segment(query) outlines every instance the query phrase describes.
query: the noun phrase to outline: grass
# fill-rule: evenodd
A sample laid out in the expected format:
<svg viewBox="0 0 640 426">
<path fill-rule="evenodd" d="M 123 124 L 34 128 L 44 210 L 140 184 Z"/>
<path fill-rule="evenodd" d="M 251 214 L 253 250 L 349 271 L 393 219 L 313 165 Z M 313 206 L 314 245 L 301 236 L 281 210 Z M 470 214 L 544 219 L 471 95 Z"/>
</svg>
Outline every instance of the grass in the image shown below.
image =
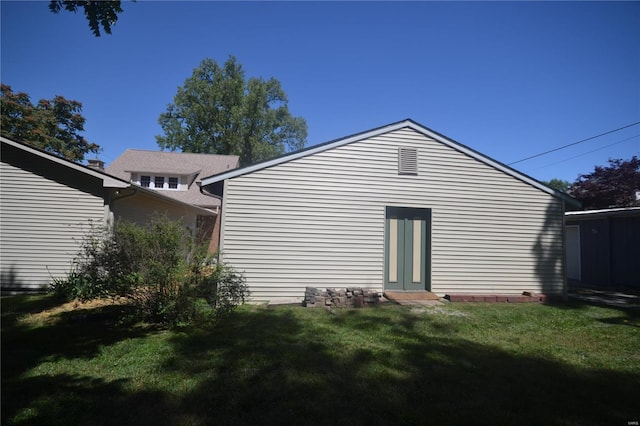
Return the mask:
<svg viewBox="0 0 640 426">
<path fill-rule="evenodd" d="M 126 312 L 126 306 L 80 306 L 71 311 L 59 307 L 50 297 L 2 298 L 2 425 L 103 424 L 133 425 L 288 424 L 410 425 L 511 424 L 577 425 L 622 424 L 640 420 L 640 318 L 636 312 L 577 304 L 554 306 L 527 304 L 458 304 L 421 308 L 391 305 L 375 308 L 330 311 L 297 307 L 244 306 L 226 320 L 211 325 L 170 330 L 118 321 Z"/>
</svg>

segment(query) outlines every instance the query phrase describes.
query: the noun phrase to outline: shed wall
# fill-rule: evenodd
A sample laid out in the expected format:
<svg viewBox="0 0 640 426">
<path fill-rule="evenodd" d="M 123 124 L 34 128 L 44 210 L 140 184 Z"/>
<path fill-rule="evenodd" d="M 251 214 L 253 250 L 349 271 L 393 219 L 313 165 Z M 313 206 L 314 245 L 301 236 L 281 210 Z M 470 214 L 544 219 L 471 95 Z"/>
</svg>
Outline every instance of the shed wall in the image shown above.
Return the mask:
<svg viewBox="0 0 640 426">
<path fill-rule="evenodd" d="M 225 260 L 245 274 L 254 300 L 302 299 L 305 286 L 359 286 L 383 290 L 385 206 L 432 208 L 432 251 L 431 290 L 439 295 L 468 292 L 497 294 L 530 291 L 558 294 L 564 290 L 563 232 L 563 205 L 561 200 L 488 165 L 411 129 L 406 128 L 372 138 L 355 142 L 233 178 L 225 182 L 223 207 L 222 248 Z M 418 148 L 418 175 L 398 175 L 398 147 Z"/>
<path fill-rule="evenodd" d="M 599 217 L 567 217 L 566 221 L 567 225 L 577 225 L 580 230 L 580 253 L 581 276 L 580 285 L 586 285 L 590 287 L 633 288 L 640 288 L 640 277 L 637 264 L 640 257 L 640 215 L 618 217 L 603 215 Z"/>
<path fill-rule="evenodd" d="M 78 251 L 83 237 L 91 227 L 90 223 L 100 226 L 104 223 L 105 213 L 104 199 L 97 193 L 102 191 L 101 182 L 97 180 L 92 183 L 87 177 L 59 176 L 58 180 L 69 178 L 85 187 L 95 187 L 95 192 L 87 192 L 17 166 L 3 161 L 0 165 L 1 200 L 0 205 L 0 265 L 3 290 L 20 289 L 37 290 L 51 282 L 52 278 L 64 276 L 71 268 L 71 263 Z M 51 174 L 56 173 L 56 165 L 48 165 Z M 32 163 L 43 160 L 33 159 Z M 73 170 L 65 172 L 73 175 Z"/>
</svg>

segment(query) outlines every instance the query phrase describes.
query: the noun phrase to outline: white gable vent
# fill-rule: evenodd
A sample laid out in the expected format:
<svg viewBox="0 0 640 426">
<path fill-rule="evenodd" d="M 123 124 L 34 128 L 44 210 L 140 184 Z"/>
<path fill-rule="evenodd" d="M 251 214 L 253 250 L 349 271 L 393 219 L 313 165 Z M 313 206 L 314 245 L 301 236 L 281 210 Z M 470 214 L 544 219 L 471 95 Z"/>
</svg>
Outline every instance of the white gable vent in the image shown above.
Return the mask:
<svg viewBox="0 0 640 426">
<path fill-rule="evenodd" d="M 398 153 L 398 173 L 401 174 L 417 175 L 418 171 L 418 162 L 417 149 L 411 148 L 404 148 L 400 147 Z"/>
</svg>

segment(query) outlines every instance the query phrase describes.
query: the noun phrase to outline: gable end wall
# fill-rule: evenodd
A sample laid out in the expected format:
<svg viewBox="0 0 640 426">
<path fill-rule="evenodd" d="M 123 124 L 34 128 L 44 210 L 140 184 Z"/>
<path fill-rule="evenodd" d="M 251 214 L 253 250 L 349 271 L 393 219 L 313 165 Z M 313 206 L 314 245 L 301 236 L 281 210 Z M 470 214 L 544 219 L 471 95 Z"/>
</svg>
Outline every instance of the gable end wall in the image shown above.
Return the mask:
<svg viewBox="0 0 640 426">
<path fill-rule="evenodd" d="M 564 287 L 563 232 L 563 201 L 411 129 L 406 128 L 364 140 L 355 142 L 226 180 L 223 205 L 222 248 L 225 260 L 244 273 L 255 301 L 268 300 L 302 299 L 305 286 L 328 287 L 358 286 L 383 290 L 385 206 L 432 208 L 432 253 L 431 290 L 440 295 L 458 293 L 520 294 L 523 290 L 561 295 Z M 398 174 L 398 147 L 418 148 L 418 176 Z"/>
<path fill-rule="evenodd" d="M 82 178 L 83 186 L 92 186 L 95 191 L 87 192 L 71 187 L 53 179 L 46 178 L 18 166 L 2 161 L 0 165 L 0 268 L 2 290 L 39 290 L 46 287 L 53 277 L 63 277 L 71 268 L 71 262 L 78 252 L 83 237 L 90 228 L 90 221 L 99 226 L 104 223 L 105 207 L 103 198 L 95 194 L 101 191 L 101 182 L 82 176 L 75 176 L 75 182 Z M 58 168 L 54 165 L 49 165 L 48 173 L 53 174 Z"/>
</svg>

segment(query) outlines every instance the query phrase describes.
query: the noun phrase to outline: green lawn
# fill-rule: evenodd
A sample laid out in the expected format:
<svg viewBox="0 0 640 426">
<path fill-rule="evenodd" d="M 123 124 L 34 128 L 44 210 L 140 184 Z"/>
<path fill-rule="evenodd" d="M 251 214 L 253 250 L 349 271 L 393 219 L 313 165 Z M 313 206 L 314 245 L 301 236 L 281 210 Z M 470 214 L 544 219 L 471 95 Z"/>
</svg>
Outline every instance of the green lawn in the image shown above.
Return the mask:
<svg viewBox="0 0 640 426">
<path fill-rule="evenodd" d="M 640 318 L 636 312 L 574 304 L 557 306 L 529 304 L 451 304 L 439 307 L 414 308 L 391 305 L 375 308 L 330 311 L 297 307 L 243 306 L 230 318 L 211 326 L 168 330 L 117 321 L 124 307 L 101 307 L 99 317 L 82 310 L 45 316 L 33 315 L 56 304 L 51 298 L 39 296 L 2 298 L 2 425 L 78 425 L 101 424 L 134 425 L 290 424 L 401 425 L 475 425 L 480 424 L 557 425 L 621 425 L 640 420 Z"/>
</svg>

